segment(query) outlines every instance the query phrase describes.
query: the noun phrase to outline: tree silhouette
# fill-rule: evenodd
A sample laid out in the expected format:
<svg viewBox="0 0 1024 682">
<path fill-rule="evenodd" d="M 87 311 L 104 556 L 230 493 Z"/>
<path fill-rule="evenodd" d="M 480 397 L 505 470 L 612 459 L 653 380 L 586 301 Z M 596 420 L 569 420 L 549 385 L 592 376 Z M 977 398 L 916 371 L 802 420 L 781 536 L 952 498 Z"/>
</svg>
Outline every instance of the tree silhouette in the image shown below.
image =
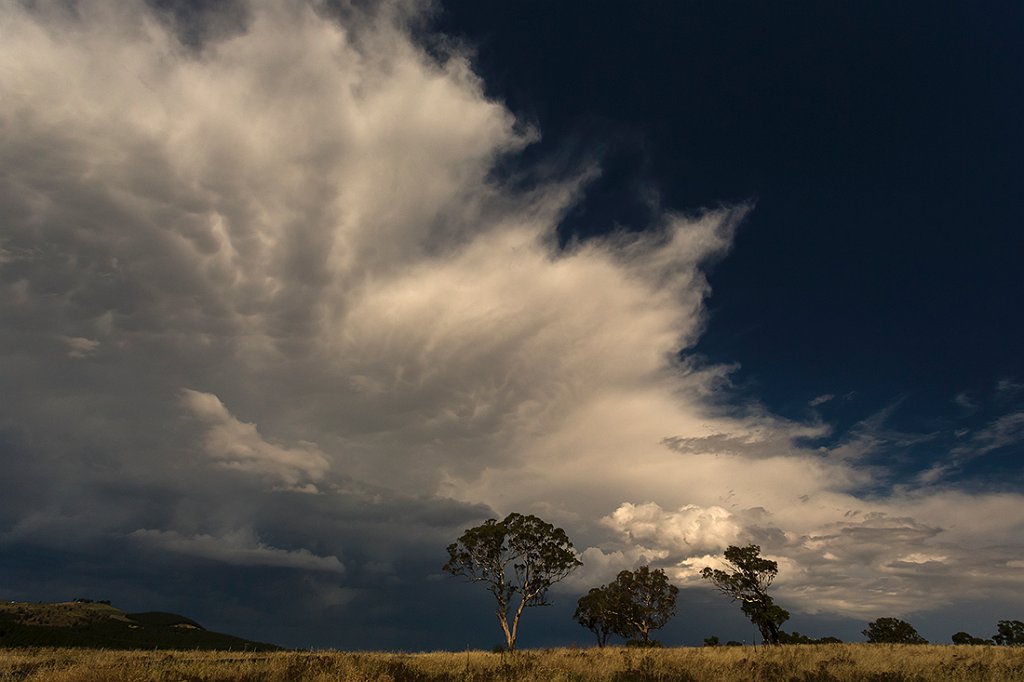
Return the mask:
<svg viewBox="0 0 1024 682">
<path fill-rule="evenodd" d="M 648 566 L 643 566 L 634 571 L 622 570 L 612 583 L 591 590 L 579 599 L 574 618 L 583 626 L 594 632 L 598 639 L 598 647 L 604 647 L 610 634 L 616 634 L 640 646 L 651 646 L 650 631 L 663 627 L 675 613 L 678 588 L 670 584 L 666 575 L 662 569 L 651 570 Z"/>
<path fill-rule="evenodd" d="M 606 644 L 609 635 L 616 631 L 615 623 L 617 614 L 611 600 L 612 598 L 606 586 L 593 588 L 585 595 L 580 598 L 573 618 L 581 625 L 592 631 L 596 635 L 599 648 L 603 648 Z"/>
<path fill-rule="evenodd" d="M 981 638 L 975 637 L 963 631 L 952 634 L 951 639 L 952 643 L 956 645 L 981 645 L 992 644 L 993 640 L 988 640 Z"/>
<path fill-rule="evenodd" d="M 729 571 L 707 567 L 702 570 L 701 576 L 711 582 L 721 592 L 742 603 L 741 610 L 760 631 L 763 642 L 767 644 L 779 644 L 780 627 L 789 617 L 789 612 L 775 604 L 767 592 L 778 572 L 777 562 L 760 557 L 760 546 L 752 544 L 745 547 L 730 546 L 725 550 L 724 559 Z"/>
<path fill-rule="evenodd" d="M 675 614 L 678 588 L 670 584 L 664 570 L 660 569 L 651 570 L 646 564 L 633 571 L 625 570 L 620 572 L 613 583 L 608 586 L 612 607 L 617 614 L 613 622 L 616 632 L 626 638 L 634 638 L 639 637 L 638 642 L 641 646 L 651 646 L 650 631 L 663 627 Z"/>
<path fill-rule="evenodd" d="M 449 559 L 442 570 L 471 581 L 484 583 L 497 601 L 496 615 L 506 639 L 508 650 L 514 651 L 522 614 L 526 607 L 546 605 L 547 590 L 555 583 L 561 581 L 581 564 L 564 530 L 556 527 L 535 516 L 511 513 L 503 520 L 490 519 L 479 526 L 469 529 L 454 543 L 448 546 Z"/>
<path fill-rule="evenodd" d="M 828 636 L 820 638 L 815 638 L 802 634 L 797 631 L 790 633 L 780 632 L 779 644 L 823 644 L 842 643 L 842 640 L 832 636 Z"/>
<path fill-rule="evenodd" d="M 912 625 L 902 620 L 895 618 L 887 617 L 878 619 L 869 623 L 867 629 L 862 631 L 869 643 L 918 644 L 924 644 L 928 641 L 920 636 Z"/>
<path fill-rule="evenodd" d="M 1017 620 L 1003 620 L 998 622 L 997 627 L 998 632 L 992 638 L 996 644 L 1004 646 L 1024 646 L 1024 622 Z"/>
</svg>

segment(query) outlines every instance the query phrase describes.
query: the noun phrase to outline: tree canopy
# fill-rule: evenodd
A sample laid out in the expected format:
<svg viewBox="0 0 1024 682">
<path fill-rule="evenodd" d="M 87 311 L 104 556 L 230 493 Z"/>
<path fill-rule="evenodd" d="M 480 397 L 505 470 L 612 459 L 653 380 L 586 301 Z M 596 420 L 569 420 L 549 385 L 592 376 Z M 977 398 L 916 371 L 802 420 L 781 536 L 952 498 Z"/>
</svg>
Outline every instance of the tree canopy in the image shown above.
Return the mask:
<svg viewBox="0 0 1024 682">
<path fill-rule="evenodd" d="M 577 608 L 573 617 L 579 624 L 593 632 L 597 638 L 598 648 L 603 648 L 607 643 L 609 635 L 616 631 L 615 622 L 617 616 L 612 600 L 612 596 L 609 592 L 607 586 L 591 588 L 586 595 L 579 598 Z"/>
<path fill-rule="evenodd" d="M 825 644 L 842 643 L 841 639 L 831 636 L 816 638 L 801 634 L 797 631 L 793 631 L 792 633 L 780 632 L 780 638 L 779 643 L 784 644 Z"/>
<path fill-rule="evenodd" d="M 742 603 L 741 610 L 759 630 L 763 641 L 768 644 L 778 644 L 780 640 L 780 627 L 789 617 L 789 612 L 775 604 L 768 591 L 778 572 L 777 562 L 761 557 L 759 545 L 752 544 L 744 547 L 730 546 L 724 552 L 724 562 L 729 570 L 724 570 L 707 567 L 702 570 L 701 576 L 712 583 L 719 591 Z"/>
<path fill-rule="evenodd" d="M 869 643 L 916 644 L 924 644 L 928 641 L 918 634 L 915 628 L 910 624 L 898 618 L 887 617 L 878 619 L 869 623 L 867 629 L 862 631 Z"/>
<path fill-rule="evenodd" d="M 988 640 L 976 637 L 964 631 L 959 631 L 951 636 L 952 643 L 956 645 L 980 645 L 993 644 L 993 640 Z"/>
<path fill-rule="evenodd" d="M 644 646 L 651 646 L 650 631 L 662 628 L 675 613 L 678 588 L 670 584 L 663 569 L 651 569 L 645 565 L 633 571 L 622 570 L 613 582 L 608 585 L 592 589 L 580 599 L 574 617 L 580 624 L 594 632 L 598 639 L 599 646 L 604 646 L 609 634 L 613 633 Z"/>
<path fill-rule="evenodd" d="M 992 638 L 995 644 L 1005 646 L 1024 646 L 1024 622 L 1017 620 L 1000 620 L 997 625 L 997 633 Z"/>
<path fill-rule="evenodd" d="M 619 634 L 628 638 L 639 638 L 639 642 L 645 646 L 650 644 L 650 632 L 664 626 L 675 614 L 678 588 L 670 584 L 664 570 L 660 569 L 651 570 L 646 564 L 633 571 L 623 570 L 609 586 L 613 596 L 612 600 L 618 611 L 619 621 Z"/>
<path fill-rule="evenodd" d="M 979 638 L 962 631 L 953 634 L 951 639 L 954 644 L 961 645 L 981 645 L 1024 646 L 1024 622 L 1017 620 L 1002 620 L 997 622 L 997 633 L 990 639 Z"/>
<path fill-rule="evenodd" d="M 545 605 L 548 589 L 582 565 L 565 531 L 535 516 L 511 513 L 502 520 L 489 519 L 479 526 L 467 529 L 457 541 L 448 546 L 449 559 L 442 570 L 475 582 L 483 582 L 495 598 L 497 607 L 495 612 L 505 636 L 508 649 L 514 651 L 522 614 L 526 607 Z"/>
</svg>

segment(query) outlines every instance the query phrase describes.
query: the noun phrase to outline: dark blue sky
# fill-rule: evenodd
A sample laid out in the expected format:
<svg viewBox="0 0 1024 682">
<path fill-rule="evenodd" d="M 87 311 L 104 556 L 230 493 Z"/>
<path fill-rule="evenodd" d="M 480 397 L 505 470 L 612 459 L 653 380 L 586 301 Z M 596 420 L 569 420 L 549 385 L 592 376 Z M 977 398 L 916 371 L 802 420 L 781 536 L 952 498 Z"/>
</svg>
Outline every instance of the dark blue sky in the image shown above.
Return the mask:
<svg viewBox="0 0 1024 682">
<path fill-rule="evenodd" d="M 1024 90 L 1024 7 L 1014 2 L 951 3 L 525 2 L 460 2 L 445 2 L 433 26 L 475 48 L 475 63 L 489 93 L 543 133 L 528 159 L 598 156 L 604 172 L 559 227 L 563 239 L 649 227 L 658 210 L 686 211 L 745 202 L 754 204 L 728 256 L 712 269 L 707 328 L 695 350 L 712 362 L 740 363 L 733 377 L 743 395 L 793 419 L 806 417 L 808 400 L 828 393 L 842 398 L 822 407 L 829 421 L 846 427 L 896 403 L 888 425 L 918 432 L 977 426 L 1024 398 L 1020 390 L 998 390 L 1024 382 L 1024 281 L 1019 270 L 1024 251 Z M 975 472 L 1020 487 L 1020 446 L 987 459 Z"/>
</svg>

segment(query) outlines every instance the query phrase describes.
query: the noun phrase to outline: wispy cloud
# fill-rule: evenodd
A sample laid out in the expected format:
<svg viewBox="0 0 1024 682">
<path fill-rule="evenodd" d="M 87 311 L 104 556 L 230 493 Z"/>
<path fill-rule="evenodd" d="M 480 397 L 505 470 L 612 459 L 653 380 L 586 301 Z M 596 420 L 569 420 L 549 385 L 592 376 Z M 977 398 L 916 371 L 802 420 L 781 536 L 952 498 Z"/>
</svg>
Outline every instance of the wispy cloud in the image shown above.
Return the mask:
<svg viewBox="0 0 1024 682">
<path fill-rule="evenodd" d="M 955 395 L 953 401 L 955 404 L 964 409 L 970 411 L 976 410 L 978 407 L 977 403 L 969 394 L 962 392 Z"/>
<path fill-rule="evenodd" d="M 138 542 L 167 551 L 239 566 L 270 566 L 342 573 L 345 567 L 336 556 L 317 556 L 306 549 L 286 550 L 269 546 L 261 542 L 251 529 L 242 529 L 219 536 L 205 535 L 185 536 L 177 532 L 146 529 L 138 529 L 127 536 Z"/>
<path fill-rule="evenodd" d="M 998 380 L 996 386 L 997 395 L 1001 397 L 1011 397 L 1020 393 L 1024 388 L 1024 383 L 1021 383 L 1010 378 L 1005 377 Z"/>
<path fill-rule="evenodd" d="M 73 358 L 82 358 L 87 357 L 96 351 L 100 347 L 100 342 L 96 340 L 80 337 L 63 337 L 64 342 L 68 348 L 68 357 Z"/>
<path fill-rule="evenodd" d="M 1024 440 L 1024 412 L 1015 412 L 999 417 L 983 428 L 973 434 L 968 444 L 956 448 L 950 453 L 955 457 L 961 458 L 981 456 L 1000 448 L 1019 443 Z"/>
<path fill-rule="evenodd" d="M 182 404 L 199 420 L 206 426 L 203 442 L 204 451 L 224 467 L 258 475 L 264 475 L 279 479 L 296 490 L 317 492 L 312 483 L 322 479 L 329 467 L 328 459 L 318 447 L 310 443 L 301 443 L 296 447 L 289 448 L 269 442 L 260 435 L 255 424 L 241 422 L 232 415 L 215 395 L 184 389 L 182 393 Z"/>
<path fill-rule="evenodd" d="M 920 480 L 927 484 L 934 484 L 956 472 L 969 462 L 995 451 L 1024 442 L 1024 412 L 1014 412 L 1000 416 L 982 428 L 972 433 L 968 430 L 957 432 L 960 444 L 950 449 L 947 455 L 920 475 Z"/>
</svg>

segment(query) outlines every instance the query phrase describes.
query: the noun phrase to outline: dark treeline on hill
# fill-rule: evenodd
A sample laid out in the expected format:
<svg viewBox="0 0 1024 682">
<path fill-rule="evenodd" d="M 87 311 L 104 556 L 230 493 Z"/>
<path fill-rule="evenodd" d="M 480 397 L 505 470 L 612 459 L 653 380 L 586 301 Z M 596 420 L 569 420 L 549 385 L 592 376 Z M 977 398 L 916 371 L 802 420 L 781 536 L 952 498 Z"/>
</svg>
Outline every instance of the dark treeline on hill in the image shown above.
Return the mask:
<svg viewBox="0 0 1024 682">
<path fill-rule="evenodd" d="M 207 630 L 194 620 L 177 614 L 162 612 L 126 613 L 105 603 L 82 599 L 75 602 L 55 603 L 10 603 L 0 605 L 0 648 L 21 647 L 82 647 L 108 649 L 175 649 L 253 651 L 273 651 L 282 649 L 275 645 L 257 642 Z"/>
</svg>

